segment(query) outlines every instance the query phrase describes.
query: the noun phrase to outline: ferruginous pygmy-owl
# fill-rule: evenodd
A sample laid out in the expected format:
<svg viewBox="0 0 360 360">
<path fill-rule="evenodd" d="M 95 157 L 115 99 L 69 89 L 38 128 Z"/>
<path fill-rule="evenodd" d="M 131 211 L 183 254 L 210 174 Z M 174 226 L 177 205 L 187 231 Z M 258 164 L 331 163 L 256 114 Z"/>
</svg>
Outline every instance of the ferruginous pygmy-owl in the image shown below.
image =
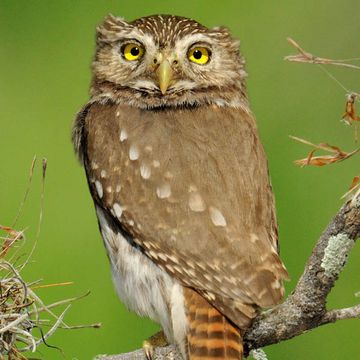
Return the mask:
<svg viewBox="0 0 360 360">
<path fill-rule="evenodd" d="M 233 39 L 226 28 L 220 27 L 210 29 L 193 20 L 177 16 L 159 15 L 145 17 L 129 22 L 110 14 L 97 29 L 97 46 L 92 68 L 91 98 L 76 117 L 73 132 L 73 141 L 77 154 L 84 166 L 104 242 L 110 259 L 114 283 L 119 296 L 129 309 L 160 323 L 168 341 L 177 344 L 185 359 L 241 359 L 243 352 L 242 336 L 260 309 L 278 304 L 284 295 L 282 281 L 287 278 L 287 272 L 278 256 L 277 227 L 272 190 L 269 180 L 267 162 L 246 94 L 244 62 L 239 53 L 239 42 Z"/>
</svg>

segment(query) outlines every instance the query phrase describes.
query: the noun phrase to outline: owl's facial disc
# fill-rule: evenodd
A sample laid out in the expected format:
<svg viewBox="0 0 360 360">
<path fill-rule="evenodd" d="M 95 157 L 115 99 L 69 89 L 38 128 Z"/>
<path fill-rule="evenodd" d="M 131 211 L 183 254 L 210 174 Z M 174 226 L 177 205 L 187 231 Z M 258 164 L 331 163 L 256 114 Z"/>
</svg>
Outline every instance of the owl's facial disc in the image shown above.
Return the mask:
<svg viewBox="0 0 360 360">
<path fill-rule="evenodd" d="M 110 96 L 127 99 L 141 107 L 153 107 L 167 105 L 207 103 L 226 104 L 240 103 L 239 99 L 243 93 L 245 73 L 243 68 L 244 63 L 239 53 L 239 42 L 233 39 L 226 28 L 217 28 L 209 29 L 193 20 L 169 15 L 156 15 L 142 18 L 129 22 L 117 17 L 109 15 L 97 29 L 97 51 L 93 64 L 94 78 L 92 90 L 92 95 Z"/>
</svg>

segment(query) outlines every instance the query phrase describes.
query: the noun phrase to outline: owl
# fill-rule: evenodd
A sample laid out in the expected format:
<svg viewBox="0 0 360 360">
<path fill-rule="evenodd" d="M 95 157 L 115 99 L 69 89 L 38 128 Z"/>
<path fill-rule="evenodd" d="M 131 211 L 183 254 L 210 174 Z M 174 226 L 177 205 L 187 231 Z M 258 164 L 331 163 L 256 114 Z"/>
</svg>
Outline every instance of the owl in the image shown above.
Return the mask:
<svg viewBox="0 0 360 360">
<path fill-rule="evenodd" d="M 111 265 L 113 279 L 118 295 L 129 309 L 160 323 L 167 342 L 176 344 L 184 359 L 196 360 L 215 359 L 243 359 L 243 335 L 261 309 L 279 304 L 283 296 L 283 280 L 289 276 L 278 255 L 278 238 L 276 217 L 266 158 L 246 95 L 244 61 L 239 52 L 239 44 L 224 27 L 208 28 L 191 19 L 167 15 L 154 15 L 127 22 L 122 18 L 109 15 L 97 29 L 96 52 L 92 67 L 91 98 L 78 114 L 73 127 L 73 141 L 76 153 L 84 167 L 103 239 Z M 146 348 L 147 356 L 152 357 L 151 340 Z"/>
</svg>

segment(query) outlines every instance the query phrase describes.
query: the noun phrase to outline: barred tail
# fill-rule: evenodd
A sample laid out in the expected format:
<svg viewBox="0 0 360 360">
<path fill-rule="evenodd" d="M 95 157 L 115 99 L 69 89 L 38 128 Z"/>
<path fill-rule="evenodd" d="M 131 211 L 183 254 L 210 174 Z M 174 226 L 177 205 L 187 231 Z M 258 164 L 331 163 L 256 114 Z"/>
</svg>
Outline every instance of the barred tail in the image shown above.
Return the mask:
<svg viewBox="0 0 360 360">
<path fill-rule="evenodd" d="M 243 356 L 243 343 L 240 331 L 241 330 L 234 325 L 215 308 L 196 292 L 190 289 L 186 289 L 185 294 L 187 313 L 188 324 L 189 328 L 187 336 L 188 348 L 188 360 L 217 360 L 221 359 L 234 360 L 242 360 Z"/>
</svg>

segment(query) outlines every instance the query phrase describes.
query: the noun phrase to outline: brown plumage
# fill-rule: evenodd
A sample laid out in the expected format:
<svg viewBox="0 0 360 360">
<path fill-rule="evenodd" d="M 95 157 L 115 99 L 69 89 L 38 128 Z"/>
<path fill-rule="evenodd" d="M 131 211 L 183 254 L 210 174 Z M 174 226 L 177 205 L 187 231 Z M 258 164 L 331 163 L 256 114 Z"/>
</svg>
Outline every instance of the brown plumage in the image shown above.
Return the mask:
<svg viewBox="0 0 360 360">
<path fill-rule="evenodd" d="M 195 291 L 189 288 L 185 288 L 184 295 L 186 300 L 187 316 L 189 327 L 187 333 L 187 338 L 189 350 L 192 360 L 206 360 L 223 358 L 224 359 L 231 359 L 235 360 L 241 358 L 243 351 L 243 347 L 241 333 L 239 328 L 231 322 L 219 311 Z"/>
<path fill-rule="evenodd" d="M 128 307 L 161 323 L 168 340 L 178 345 L 184 357 L 193 360 L 242 358 L 241 332 L 248 327 L 260 308 L 272 306 L 280 302 L 283 295 L 282 281 L 288 275 L 278 256 L 276 218 L 266 159 L 245 94 L 243 61 L 238 52 L 238 45 L 224 28 L 208 29 L 192 20 L 173 16 L 155 16 L 138 19 L 131 23 L 111 16 L 98 28 L 97 51 L 93 67 L 94 75 L 90 101 L 79 114 L 74 125 L 73 139 L 77 154 L 83 162 L 99 220 L 100 227 L 112 266 L 114 280 L 118 293 Z M 193 58 L 194 49 L 208 55 L 204 64 Z M 132 54 L 126 50 L 136 47 Z"/>
</svg>

